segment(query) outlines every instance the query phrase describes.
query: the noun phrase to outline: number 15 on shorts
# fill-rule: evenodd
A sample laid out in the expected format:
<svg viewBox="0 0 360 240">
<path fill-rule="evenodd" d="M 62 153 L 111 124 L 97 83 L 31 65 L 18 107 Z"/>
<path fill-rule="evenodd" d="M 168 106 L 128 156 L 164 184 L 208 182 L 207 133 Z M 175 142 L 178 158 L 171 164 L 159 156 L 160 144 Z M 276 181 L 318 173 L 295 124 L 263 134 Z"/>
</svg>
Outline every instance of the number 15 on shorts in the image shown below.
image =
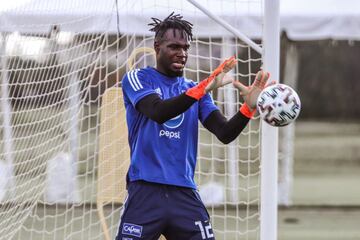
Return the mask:
<svg viewBox="0 0 360 240">
<path fill-rule="evenodd" d="M 200 221 L 196 221 L 195 224 L 196 225 L 199 227 L 201 233 L 202 239 L 206 239 L 213 238 L 214 236 L 212 232 L 212 228 L 210 222 L 204 223 Z"/>
</svg>

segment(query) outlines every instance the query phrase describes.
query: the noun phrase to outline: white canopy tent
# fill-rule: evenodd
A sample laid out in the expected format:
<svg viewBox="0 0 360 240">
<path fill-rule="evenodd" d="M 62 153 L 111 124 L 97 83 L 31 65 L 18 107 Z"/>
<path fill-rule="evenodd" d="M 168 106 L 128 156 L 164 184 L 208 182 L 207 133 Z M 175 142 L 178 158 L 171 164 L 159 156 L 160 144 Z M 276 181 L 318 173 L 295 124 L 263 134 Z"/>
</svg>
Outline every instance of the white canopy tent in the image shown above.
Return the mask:
<svg viewBox="0 0 360 240">
<path fill-rule="evenodd" d="M 62 31 L 89 32 L 103 32 L 105 28 L 107 31 L 116 33 L 118 31 L 116 10 L 118 9 L 119 17 L 119 30 L 124 33 L 149 34 L 148 26 L 144 25 L 152 17 L 162 17 L 168 14 L 168 1 L 160 0 L 147 0 L 125 1 L 118 0 L 118 8 L 115 0 L 103 0 L 100 8 L 97 0 L 65 0 L 61 1 L 41 0 L 19 0 L 0 4 L 0 32 L 14 32 L 13 26 L 17 25 L 17 31 L 24 32 L 48 32 L 47 27 L 42 28 L 40 23 L 63 22 L 68 22 L 63 26 Z M 323 39 L 350 40 L 360 40 L 360 0 L 281 0 L 280 16 L 281 20 L 281 30 L 286 32 L 289 38 L 293 40 L 319 40 Z M 260 18 L 259 2 L 243 1 L 225 3 L 220 0 L 197 0 L 201 4 L 207 6 L 208 10 L 226 21 L 231 25 L 251 38 L 259 38 L 263 27 Z M 197 36 L 226 37 L 232 34 L 218 25 L 209 24 L 209 18 L 199 10 L 195 10 L 188 1 L 176 1 L 174 12 L 181 12 L 185 18 L 194 24 L 194 29 Z M 72 24 L 72 20 L 82 18 L 82 21 Z M 109 21 L 99 21 L 102 19 L 109 19 Z M 50 9 L 57 9 L 56 13 Z M 154 5 L 157 9 L 154 13 Z M 70 11 L 68 6 L 72 6 Z M 24 27 L 19 29 L 19 25 Z"/>
</svg>

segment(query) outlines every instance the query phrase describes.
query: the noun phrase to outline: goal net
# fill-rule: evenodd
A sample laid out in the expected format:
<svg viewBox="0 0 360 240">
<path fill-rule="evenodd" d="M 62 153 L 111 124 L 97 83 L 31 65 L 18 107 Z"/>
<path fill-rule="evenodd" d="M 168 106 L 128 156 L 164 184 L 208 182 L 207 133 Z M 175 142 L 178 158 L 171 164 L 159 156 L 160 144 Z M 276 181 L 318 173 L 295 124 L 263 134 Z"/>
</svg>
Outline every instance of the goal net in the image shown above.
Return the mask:
<svg viewBox="0 0 360 240">
<path fill-rule="evenodd" d="M 11 3 L 0 10 L 2 22 L 0 44 L 1 69 L 0 162 L 0 240 L 19 239 L 45 240 L 50 239 L 114 239 L 117 231 L 121 207 L 125 197 L 125 176 L 129 163 L 129 155 L 124 107 L 122 102 L 121 79 L 127 70 L 156 65 L 152 50 L 153 36 L 147 29 L 152 17 L 162 19 L 174 11 L 194 24 L 194 39 L 191 45 L 185 76 L 197 82 L 205 78 L 226 58 L 234 55 L 238 61 L 232 76 L 246 84 L 253 82 L 256 73 L 262 65 L 261 55 L 216 21 L 187 1 L 154 0 L 118 1 L 113 0 L 99 1 L 92 0 L 70 1 L 28 0 L 18 5 Z M 260 197 L 260 121 L 256 116 L 235 141 L 226 146 L 201 126 L 199 130 L 198 161 L 195 179 L 211 217 L 213 230 L 217 239 L 259 239 Z M 262 23 L 262 0 L 203 0 L 198 2 L 246 35 L 256 39 L 261 45 Z M 212 93 L 215 102 L 225 116 L 232 117 L 243 103 L 237 91 L 229 85 Z"/>
</svg>

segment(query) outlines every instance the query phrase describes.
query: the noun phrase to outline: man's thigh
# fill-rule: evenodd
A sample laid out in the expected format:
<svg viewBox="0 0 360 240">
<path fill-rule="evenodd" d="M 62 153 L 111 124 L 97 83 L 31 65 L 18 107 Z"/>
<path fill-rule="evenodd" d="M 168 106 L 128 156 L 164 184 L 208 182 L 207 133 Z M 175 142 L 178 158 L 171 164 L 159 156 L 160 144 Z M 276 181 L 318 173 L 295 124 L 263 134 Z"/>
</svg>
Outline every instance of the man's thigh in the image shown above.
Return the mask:
<svg viewBox="0 0 360 240">
<path fill-rule="evenodd" d="M 167 240 L 177 240 L 181 239 L 192 240 L 204 240 L 202 239 L 215 240 L 211 225 L 209 216 L 207 211 L 198 193 L 192 189 L 180 188 L 175 193 L 169 194 L 170 198 L 173 197 L 172 205 L 169 223 L 166 228 L 164 234 Z"/>
<path fill-rule="evenodd" d="M 164 229 L 164 213 L 161 202 L 162 202 L 162 196 L 160 191 L 156 187 L 140 182 L 134 182 L 136 183 L 129 184 L 127 201 L 125 202 L 121 216 L 120 223 L 116 240 L 136 240 L 140 239 L 153 240 L 157 240 Z"/>
</svg>

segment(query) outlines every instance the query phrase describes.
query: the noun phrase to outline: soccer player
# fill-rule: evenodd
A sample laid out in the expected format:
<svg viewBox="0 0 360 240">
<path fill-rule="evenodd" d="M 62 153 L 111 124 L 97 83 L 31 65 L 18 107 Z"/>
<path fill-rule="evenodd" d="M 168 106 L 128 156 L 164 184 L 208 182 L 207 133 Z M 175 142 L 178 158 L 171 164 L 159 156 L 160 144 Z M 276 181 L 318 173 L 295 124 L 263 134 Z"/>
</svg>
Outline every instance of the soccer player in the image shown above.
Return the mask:
<svg viewBox="0 0 360 240">
<path fill-rule="evenodd" d="M 116 240 L 133 240 L 138 239 L 157 240 L 161 234 L 165 236 L 167 240 L 186 240 L 215 239 L 211 227 L 207 211 L 196 189 L 194 174 L 196 164 L 198 133 L 198 120 L 223 143 L 227 144 L 234 140 L 245 127 L 255 112 L 256 99 L 270 75 L 261 71 L 257 74 L 255 82 L 251 86 L 247 87 L 236 81 L 232 83 L 238 88 L 245 102 L 240 109 L 231 119 L 227 120 L 214 104 L 208 92 L 233 81 L 226 73 L 232 69 L 237 61 L 232 57 L 223 63 L 206 79 L 198 84 L 182 76 L 188 55 L 188 51 L 192 37 L 192 24 L 184 20 L 181 16 L 172 14 L 162 21 L 154 17 L 151 30 L 155 32 L 154 47 L 156 54 L 156 68 L 150 67 L 129 71 L 123 78 L 122 83 L 128 130 L 129 142 L 131 153 L 131 161 L 127 176 L 127 185 L 128 195 L 123 208 Z"/>
</svg>

